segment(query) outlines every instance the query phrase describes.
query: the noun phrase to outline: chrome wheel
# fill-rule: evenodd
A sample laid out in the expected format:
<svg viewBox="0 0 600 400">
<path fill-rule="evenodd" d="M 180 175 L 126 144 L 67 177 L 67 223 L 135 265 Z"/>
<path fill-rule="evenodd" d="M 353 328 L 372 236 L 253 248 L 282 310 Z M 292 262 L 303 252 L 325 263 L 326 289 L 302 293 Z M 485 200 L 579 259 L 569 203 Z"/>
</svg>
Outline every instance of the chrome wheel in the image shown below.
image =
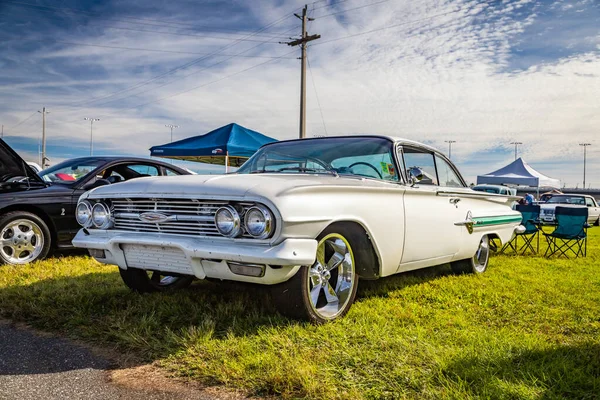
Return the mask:
<svg viewBox="0 0 600 400">
<path fill-rule="evenodd" d="M 332 233 L 320 240 L 318 245 L 316 261 L 310 268 L 308 272 L 308 295 L 312 310 L 321 318 L 330 320 L 335 318 L 346 310 L 352 298 L 357 279 L 355 272 L 354 256 L 349 242 L 340 234 Z"/>
<path fill-rule="evenodd" d="M 481 273 L 486 270 L 489 258 L 489 254 L 490 250 L 489 245 L 489 241 L 487 236 L 483 236 L 481 240 L 478 248 L 475 254 L 472 259 L 473 267 L 477 273 Z"/>
<path fill-rule="evenodd" d="M 0 233 L 0 253 L 7 262 L 13 264 L 26 264 L 38 258 L 42 252 L 44 247 L 44 236 L 39 225 L 28 219 L 17 219 L 6 224 Z"/>
</svg>

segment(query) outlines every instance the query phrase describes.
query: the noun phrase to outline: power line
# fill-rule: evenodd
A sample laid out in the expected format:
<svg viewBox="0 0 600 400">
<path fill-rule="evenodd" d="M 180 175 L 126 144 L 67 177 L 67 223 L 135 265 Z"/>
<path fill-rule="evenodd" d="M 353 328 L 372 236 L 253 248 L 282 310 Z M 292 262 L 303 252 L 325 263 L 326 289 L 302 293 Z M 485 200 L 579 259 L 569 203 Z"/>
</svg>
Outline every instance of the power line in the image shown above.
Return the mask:
<svg viewBox="0 0 600 400">
<path fill-rule="evenodd" d="M 224 80 L 229 78 L 259 67 L 267 64 L 273 62 L 278 62 L 283 59 L 287 58 L 284 56 L 287 56 L 295 52 L 295 50 L 290 52 L 283 55 L 277 59 L 268 60 L 244 69 L 209 82 L 187 89 L 183 91 L 179 92 L 148 102 L 134 106 L 122 109 L 120 110 L 127 110 L 142 107 L 154 103 L 162 101 L 166 99 L 178 96 L 195 90 L 204 87 Z"/>
<path fill-rule="evenodd" d="M 190 76 L 194 75 L 225 62 L 236 56 L 239 56 L 258 47 L 263 44 L 259 44 L 232 56 L 228 57 L 223 60 L 201 68 L 188 74 L 176 78 L 157 86 L 152 87 L 142 91 L 134 93 L 130 95 L 98 104 L 95 105 L 98 107 L 117 101 L 121 101 L 125 99 L 140 95 L 166 86 L 176 81 L 184 79 Z M 271 59 L 282 59 L 286 57 L 271 57 Z M 293 57 L 289 57 L 288 59 L 293 59 Z"/>
<path fill-rule="evenodd" d="M 196 37 L 208 39 L 227 40 L 243 41 L 250 42 L 265 43 L 263 44 L 272 43 L 279 43 L 278 41 L 272 40 L 273 41 L 260 40 L 240 38 L 222 37 L 214 36 L 210 36 L 202 34 L 193 34 L 170 32 L 160 31 L 139 29 L 123 27 L 110 26 L 108 29 L 113 29 L 130 31 L 139 32 L 152 33 L 156 33 L 170 35 L 181 36 Z M 247 36 L 252 36 L 251 34 Z"/>
<path fill-rule="evenodd" d="M 240 33 L 239 31 L 235 29 L 202 25 L 184 23 L 180 22 L 172 22 L 148 19 L 125 16 L 118 18 L 110 17 L 110 21 L 119 21 L 129 23 L 159 27 L 185 29 L 207 29 L 215 31 L 226 31 Z M 5 3 L 17 6 L 31 7 L 39 11 L 58 13 L 63 12 L 77 14 L 83 14 L 89 16 L 103 16 L 101 13 L 71 8 L 61 7 L 57 7 L 49 5 L 35 4 L 6 0 Z M 258 35 L 271 38 L 278 38 L 275 33 L 273 34 L 260 34 Z M 189 26 L 187 28 L 181 26 L 183 25 Z"/>
<path fill-rule="evenodd" d="M 365 8 L 384 3 L 391 1 L 389 0 L 382 0 L 376 2 L 356 7 L 343 10 L 319 16 L 314 17 L 315 19 L 319 19 L 327 17 L 345 13 L 356 10 Z"/>
<path fill-rule="evenodd" d="M 34 111 L 31 115 L 24 119 L 19 122 L 7 130 L 10 132 L 14 129 L 21 125 L 30 119 L 38 113 L 38 111 Z"/>
<path fill-rule="evenodd" d="M 155 52 L 166 53 L 180 54 L 199 55 L 208 55 L 211 53 L 203 53 L 182 51 L 141 48 L 128 47 L 109 45 L 89 44 L 85 43 L 69 42 L 66 41 L 52 40 L 56 43 L 66 44 L 78 46 L 96 47 L 100 48 L 119 49 L 137 51 Z M 265 56 L 252 55 L 230 54 L 219 54 L 219 56 L 235 57 L 252 58 L 264 58 L 268 59 L 273 58 L 277 58 L 279 57 Z"/>
<path fill-rule="evenodd" d="M 221 52 L 239 43 L 239 41 L 235 41 L 227 45 L 206 56 L 201 57 L 179 66 L 146 80 L 124 89 L 112 93 L 107 95 L 91 99 L 83 103 L 84 104 L 79 103 L 77 109 L 83 108 L 85 106 L 100 100 L 103 100 L 138 88 L 144 86 L 161 78 L 169 75 L 179 70 L 187 68 L 199 63 L 215 55 L 217 55 Z M 293 14 L 288 14 L 269 24 L 261 28 L 253 33 L 259 33 L 275 25 L 280 23 L 293 16 Z M 248 50 L 250 50 L 263 44 L 260 44 Z"/>
<path fill-rule="evenodd" d="M 320 112 L 322 120 L 325 133 L 325 135 L 328 135 L 324 117 L 322 108 L 320 102 L 317 90 L 316 85 L 309 58 L 307 53 L 307 59 L 308 67 L 311 76 L 311 80 L 313 84 L 314 92 L 315 90 L 315 95 Z"/>
<path fill-rule="evenodd" d="M 421 22 L 442 16 L 448 15 L 458 12 L 456 11 L 451 11 L 437 14 L 427 17 L 415 20 L 405 22 L 397 24 L 387 26 L 367 31 L 345 36 L 323 41 L 312 45 L 313 46 L 322 45 L 328 43 L 335 42 L 341 40 L 352 38 L 368 34 L 380 31 Z"/>
</svg>

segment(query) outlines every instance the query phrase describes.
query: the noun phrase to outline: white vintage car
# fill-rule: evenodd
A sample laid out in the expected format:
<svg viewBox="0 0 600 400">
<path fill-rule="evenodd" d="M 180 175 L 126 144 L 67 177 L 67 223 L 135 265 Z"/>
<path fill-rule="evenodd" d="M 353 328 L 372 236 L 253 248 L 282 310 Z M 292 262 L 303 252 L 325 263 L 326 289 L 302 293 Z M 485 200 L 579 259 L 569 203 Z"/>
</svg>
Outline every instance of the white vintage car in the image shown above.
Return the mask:
<svg viewBox="0 0 600 400">
<path fill-rule="evenodd" d="M 81 196 L 76 211 L 78 221 L 83 226 L 72 243 L 88 250 L 98 262 L 118 265 L 124 283 L 137 292 L 150 292 L 186 287 L 194 279 L 208 278 L 256 283 L 271 286 L 275 306 L 285 315 L 320 323 L 341 317 L 347 313 L 355 298 L 359 279 L 374 279 L 416 269 L 447 263 L 458 273 L 483 273 L 488 265 L 490 240 L 509 241 L 516 230 L 521 230 L 521 215 L 509 207 L 516 197 L 471 191 L 451 161 L 437 150 L 412 141 L 382 136 L 349 136 L 283 141 L 265 145 L 234 174 L 215 176 L 185 176 L 165 178 L 143 178 L 124 183 L 97 188 Z"/>
<path fill-rule="evenodd" d="M 555 210 L 556 206 L 583 208 L 588 207 L 588 225 L 600 225 L 600 208 L 594 197 L 589 195 L 575 194 L 555 194 L 544 203 L 539 204 L 541 208 L 540 213 L 540 220 L 544 223 L 555 223 Z"/>
</svg>

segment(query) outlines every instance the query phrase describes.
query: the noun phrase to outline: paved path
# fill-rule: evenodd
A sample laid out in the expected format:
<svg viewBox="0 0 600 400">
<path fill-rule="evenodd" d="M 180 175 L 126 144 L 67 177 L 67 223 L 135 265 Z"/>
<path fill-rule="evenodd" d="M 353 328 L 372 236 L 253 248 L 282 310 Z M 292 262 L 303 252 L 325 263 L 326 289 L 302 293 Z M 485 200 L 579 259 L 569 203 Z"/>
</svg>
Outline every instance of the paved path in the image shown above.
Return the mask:
<svg viewBox="0 0 600 400">
<path fill-rule="evenodd" d="M 92 354 L 89 350 L 65 340 L 53 337 L 40 336 L 30 331 L 16 328 L 0 321 L 0 400 L 57 399 L 82 399 L 90 400 L 101 399 L 105 400 L 120 399 L 143 400 L 166 399 L 198 399 L 207 400 L 212 398 L 203 392 L 189 390 L 164 392 L 156 390 L 140 390 L 119 386 L 110 382 L 108 369 L 114 366 L 107 360 Z"/>
</svg>

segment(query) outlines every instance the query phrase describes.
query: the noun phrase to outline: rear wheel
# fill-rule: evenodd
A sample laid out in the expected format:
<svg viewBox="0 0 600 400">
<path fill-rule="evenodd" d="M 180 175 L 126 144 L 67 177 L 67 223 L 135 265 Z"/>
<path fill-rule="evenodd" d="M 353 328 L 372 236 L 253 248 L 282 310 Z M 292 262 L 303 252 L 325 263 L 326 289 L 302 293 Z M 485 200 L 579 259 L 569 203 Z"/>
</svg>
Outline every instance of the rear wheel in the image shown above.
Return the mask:
<svg viewBox="0 0 600 400">
<path fill-rule="evenodd" d="M 488 236 L 486 235 L 482 237 L 477 250 L 475 254 L 469 259 L 452 262 L 450 265 L 454 273 L 458 274 L 475 273 L 477 274 L 485 272 L 488 266 L 490 249 Z"/>
<path fill-rule="evenodd" d="M 146 293 L 168 291 L 186 288 L 191 284 L 194 278 L 190 276 L 173 276 L 157 271 L 149 271 L 133 268 L 129 268 L 125 270 L 118 268 L 122 279 L 127 286 L 134 291 L 141 293 Z"/>
<path fill-rule="evenodd" d="M 356 272 L 355 257 L 354 250 L 361 246 L 371 246 L 365 234 L 354 229 L 350 232 L 340 229 L 342 225 L 335 225 L 325 230 L 319 237 L 315 264 L 308 266 L 304 266 L 289 280 L 272 288 L 272 292 L 275 305 L 282 314 L 291 317 L 310 321 L 316 323 L 322 323 L 343 317 L 349 310 L 355 299 L 359 278 Z"/>
<path fill-rule="evenodd" d="M 8 213 L 0 218 L 0 264 L 4 264 L 21 265 L 43 259 L 48 255 L 51 244 L 51 237 L 49 229 L 43 220 L 36 215 L 28 212 L 17 211 Z"/>
</svg>

